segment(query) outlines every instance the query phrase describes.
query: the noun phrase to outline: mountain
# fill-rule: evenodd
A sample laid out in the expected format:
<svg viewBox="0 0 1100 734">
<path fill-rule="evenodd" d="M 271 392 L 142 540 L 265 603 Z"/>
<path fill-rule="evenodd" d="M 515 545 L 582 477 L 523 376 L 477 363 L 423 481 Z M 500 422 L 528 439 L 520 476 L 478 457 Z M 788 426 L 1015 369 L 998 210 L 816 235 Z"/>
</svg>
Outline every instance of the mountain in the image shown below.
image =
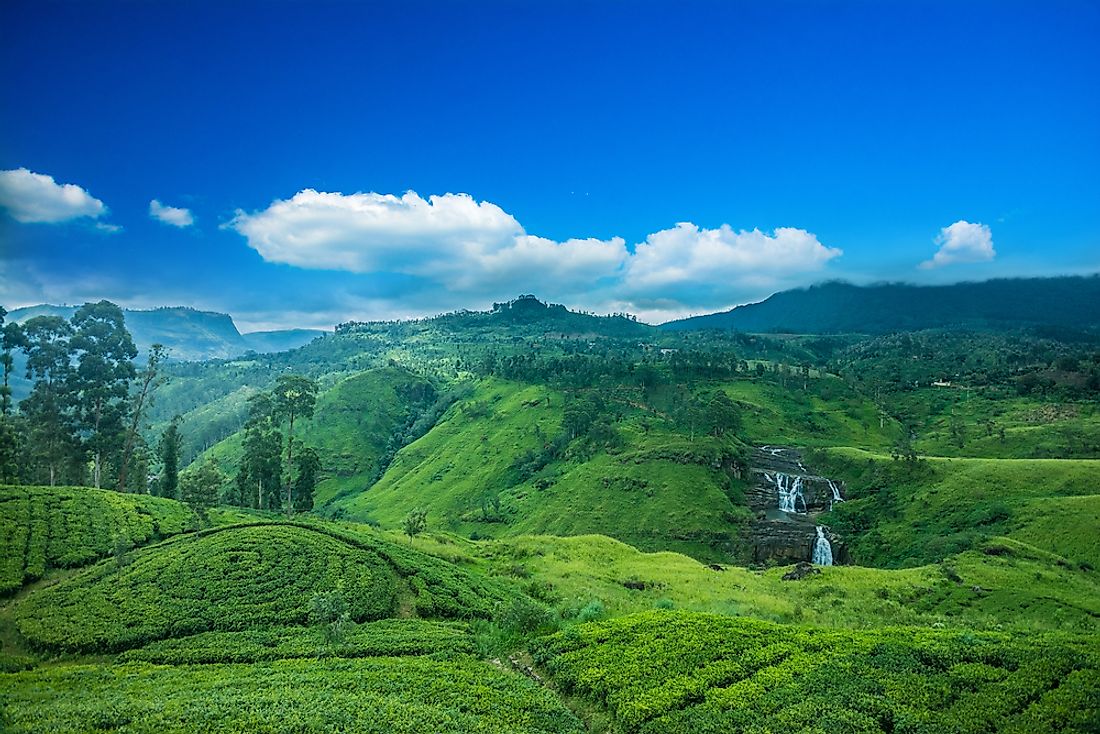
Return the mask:
<svg viewBox="0 0 1100 734">
<path fill-rule="evenodd" d="M 152 344 L 160 343 L 168 349 L 170 358 L 184 361 L 236 357 L 249 351 L 262 352 L 286 351 L 305 344 L 325 332 L 317 330 L 298 329 L 283 331 L 269 331 L 241 334 L 228 314 L 196 310 L 188 307 L 164 307 L 148 310 L 124 310 L 125 322 L 140 353 L 147 353 Z M 76 312 L 76 306 L 37 305 L 11 311 L 8 318 L 20 324 L 39 315 L 53 315 L 68 319 Z"/>
<path fill-rule="evenodd" d="M 842 282 L 830 282 L 805 288 L 777 293 L 761 302 L 740 306 L 729 311 L 677 320 L 661 325 L 664 330 L 720 329 L 753 332 L 823 333 L 877 333 L 935 328 L 1011 329 L 1023 327 L 1046 327 L 1081 330 L 1100 328 L 1100 275 L 1083 277 L 1006 279 L 938 286 L 922 286 L 896 283 L 860 286 Z"/>
</svg>

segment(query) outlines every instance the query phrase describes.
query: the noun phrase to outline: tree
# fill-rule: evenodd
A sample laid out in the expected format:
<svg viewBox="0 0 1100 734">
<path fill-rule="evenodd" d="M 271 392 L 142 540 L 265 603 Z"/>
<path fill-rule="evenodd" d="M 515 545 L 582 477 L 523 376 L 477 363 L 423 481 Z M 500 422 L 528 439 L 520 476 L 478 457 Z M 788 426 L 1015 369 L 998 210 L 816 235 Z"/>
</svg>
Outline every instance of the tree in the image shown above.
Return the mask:
<svg viewBox="0 0 1100 734">
<path fill-rule="evenodd" d="M 282 476 L 282 436 L 273 423 L 274 404 L 270 393 L 255 393 L 249 400 L 249 417 L 246 423 L 242 458 L 238 468 L 234 489 L 228 499 L 233 504 L 261 509 L 279 509 L 281 502 L 280 484 Z"/>
<path fill-rule="evenodd" d="M 180 455 L 182 450 L 182 437 L 179 430 L 180 416 L 175 416 L 162 434 L 157 447 L 158 455 L 162 468 L 161 478 L 158 489 L 159 496 L 178 499 L 178 492 Z"/>
<path fill-rule="evenodd" d="M 0 387 L 0 483 L 16 483 L 19 473 L 18 451 L 19 447 L 18 432 L 15 418 L 11 415 L 13 406 L 11 397 L 10 376 L 14 366 L 12 351 L 23 346 L 25 342 L 22 330 L 15 322 L 4 323 L 7 311 L 0 305 L 0 365 L 3 371 L 3 381 Z"/>
<path fill-rule="evenodd" d="M 308 618 L 311 623 L 322 628 L 326 643 L 331 644 L 343 642 L 344 629 L 350 621 L 350 612 L 341 587 L 338 586 L 335 590 L 327 592 L 316 592 L 311 599 Z"/>
<path fill-rule="evenodd" d="M 126 478 L 135 444 L 139 437 L 139 430 L 146 411 L 152 405 L 153 391 L 159 383 L 159 367 L 165 353 L 163 345 L 154 344 L 151 349 L 146 367 L 141 374 L 141 385 L 137 393 L 133 398 L 130 411 L 131 419 L 129 428 L 123 448 L 118 477 L 117 490 L 121 492 L 126 492 Z"/>
<path fill-rule="evenodd" d="M 180 475 L 180 499 L 201 513 L 218 504 L 222 487 L 226 483 L 227 477 L 210 458 L 197 467 L 191 467 Z"/>
<path fill-rule="evenodd" d="M 32 392 L 21 402 L 20 409 L 27 422 L 27 441 L 32 481 L 39 479 L 39 470 L 45 470 L 50 485 L 54 486 L 64 470 L 80 463 L 81 455 L 73 424 L 69 388 L 72 369 L 69 341 L 73 334 L 72 326 L 62 318 L 55 316 L 38 316 L 27 321 L 23 328 L 24 341 L 22 348 L 27 357 L 27 377 L 33 381 Z"/>
<path fill-rule="evenodd" d="M 124 314 L 118 306 L 108 301 L 86 304 L 76 311 L 71 321 L 74 332 L 70 342 L 77 364 L 72 376 L 72 389 L 77 426 L 93 458 L 93 485 L 99 489 L 104 459 L 121 448 L 125 407 L 130 381 L 136 374 L 132 360 L 138 353 L 124 324 Z"/>
<path fill-rule="evenodd" d="M 314 492 L 321 467 L 321 462 L 317 451 L 311 447 L 305 447 L 299 453 L 296 461 L 297 475 L 294 483 L 293 500 L 293 509 L 300 512 L 307 512 L 312 510 L 314 506 Z"/>
<path fill-rule="evenodd" d="M 417 535 L 423 532 L 426 528 L 427 511 L 419 508 L 415 508 L 408 513 L 404 520 L 404 533 L 410 538 L 410 542 Z"/>
<path fill-rule="evenodd" d="M 316 403 L 317 385 L 315 381 L 300 375 L 283 375 L 278 378 L 272 392 L 273 416 L 276 420 L 286 419 L 288 423 L 286 467 L 288 471 L 285 492 L 288 515 L 292 510 L 292 484 L 289 473 L 293 465 L 294 425 L 296 419 L 312 417 Z"/>
</svg>

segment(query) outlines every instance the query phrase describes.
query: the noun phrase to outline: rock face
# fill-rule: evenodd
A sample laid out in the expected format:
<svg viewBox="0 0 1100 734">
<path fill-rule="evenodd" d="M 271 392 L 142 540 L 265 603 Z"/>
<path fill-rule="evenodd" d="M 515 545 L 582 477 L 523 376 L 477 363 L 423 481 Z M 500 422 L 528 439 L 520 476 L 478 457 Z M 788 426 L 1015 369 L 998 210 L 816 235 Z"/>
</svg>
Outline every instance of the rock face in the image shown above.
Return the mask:
<svg viewBox="0 0 1100 734">
<path fill-rule="evenodd" d="M 775 563 L 782 565 L 811 561 L 817 535 L 817 515 L 830 509 L 835 502 L 843 501 L 843 489 L 840 484 L 818 474 L 804 464 L 802 455 L 796 449 L 774 446 L 763 446 L 754 450 L 752 458 L 752 483 L 747 492 L 747 498 L 757 517 L 750 529 L 751 560 L 758 564 Z M 824 527 L 824 536 L 832 545 L 834 564 L 848 563 L 848 553 L 841 538 Z"/>
<path fill-rule="evenodd" d="M 795 581 L 803 579 L 807 576 L 821 573 L 820 569 L 805 561 L 799 561 L 792 570 L 783 575 L 782 580 L 787 581 Z"/>
</svg>

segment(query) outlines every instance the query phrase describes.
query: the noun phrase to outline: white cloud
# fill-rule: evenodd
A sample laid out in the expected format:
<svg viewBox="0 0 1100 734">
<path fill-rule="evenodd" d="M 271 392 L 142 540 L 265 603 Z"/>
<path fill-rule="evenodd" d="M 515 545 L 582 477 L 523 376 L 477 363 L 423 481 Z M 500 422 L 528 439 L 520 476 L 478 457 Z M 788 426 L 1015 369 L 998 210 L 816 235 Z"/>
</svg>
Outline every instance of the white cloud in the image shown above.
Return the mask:
<svg viewBox="0 0 1100 734">
<path fill-rule="evenodd" d="M 682 222 L 672 228 L 653 233 L 637 246 L 626 279 L 627 289 L 657 296 L 679 288 L 720 287 L 725 285 L 762 283 L 787 275 L 819 270 L 830 260 L 843 254 L 840 249 L 824 247 L 814 234 L 801 229 L 785 227 L 768 234 L 758 229 L 735 231 L 728 225 L 713 229 L 702 229 L 689 222 Z"/>
<path fill-rule="evenodd" d="M 194 222 L 194 218 L 192 213 L 189 209 L 170 206 L 162 204 L 158 199 L 152 199 L 149 205 L 149 213 L 151 217 L 163 223 L 181 228 L 185 228 L 191 226 Z"/>
<path fill-rule="evenodd" d="M 560 242 L 527 233 L 515 218 L 491 202 L 479 202 L 464 193 L 423 198 L 413 191 L 399 196 L 372 193 L 340 194 L 307 189 L 254 213 L 239 211 L 226 226 L 240 233 L 265 260 L 304 268 L 348 271 L 355 273 L 395 273 L 413 277 L 443 310 L 528 293 L 597 311 L 631 311 L 659 319 L 701 309 L 725 308 L 768 294 L 777 286 L 803 285 L 807 274 L 817 272 L 842 251 L 822 244 L 815 235 L 802 229 L 780 228 L 771 233 L 733 230 L 729 225 L 707 230 L 687 222 L 650 235 L 631 250 L 623 238 L 575 238 Z"/>
<path fill-rule="evenodd" d="M 942 229 L 934 242 L 940 246 L 932 259 L 922 262 L 919 268 L 930 269 L 956 263 L 984 262 L 994 259 L 996 253 L 994 249 L 991 231 L 987 225 L 960 220 L 949 226 Z"/>
<path fill-rule="evenodd" d="M 96 219 L 107 213 L 107 208 L 102 201 L 93 197 L 84 189 L 74 184 L 58 184 L 52 176 L 32 172 L 25 168 L 0 171 L 0 203 L 16 221 L 23 223 L 57 223 L 85 217 Z"/>
</svg>

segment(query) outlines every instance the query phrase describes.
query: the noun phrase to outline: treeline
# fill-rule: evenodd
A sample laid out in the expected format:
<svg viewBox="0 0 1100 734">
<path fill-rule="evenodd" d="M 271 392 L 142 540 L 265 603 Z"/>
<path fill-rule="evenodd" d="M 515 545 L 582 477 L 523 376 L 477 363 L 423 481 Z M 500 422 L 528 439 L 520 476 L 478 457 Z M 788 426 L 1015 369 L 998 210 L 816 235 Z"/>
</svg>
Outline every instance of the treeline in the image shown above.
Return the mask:
<svg viewBox="0 0 1100 734">
<path fill-rule="evenodd" d="M 159 381 L 164 349 L 154 344 L 143 370 L 133 364 L 138 353 L 119 307 L 107 301 L 82 305 L 68 321 L 58 316 L 38 316 L 21 325 L 4 321 L 7 311 L 0 306 L 0 359 L 3 369 L 2 399 L 0 403 L 0 483 L 89 485 L 146 493 L 152 453 L 140 430 Z M 32 381 L 31 393 L 14 410 L 10 386 L 16 349 L 26 354 L 27 378 Z"/>
</svg>

